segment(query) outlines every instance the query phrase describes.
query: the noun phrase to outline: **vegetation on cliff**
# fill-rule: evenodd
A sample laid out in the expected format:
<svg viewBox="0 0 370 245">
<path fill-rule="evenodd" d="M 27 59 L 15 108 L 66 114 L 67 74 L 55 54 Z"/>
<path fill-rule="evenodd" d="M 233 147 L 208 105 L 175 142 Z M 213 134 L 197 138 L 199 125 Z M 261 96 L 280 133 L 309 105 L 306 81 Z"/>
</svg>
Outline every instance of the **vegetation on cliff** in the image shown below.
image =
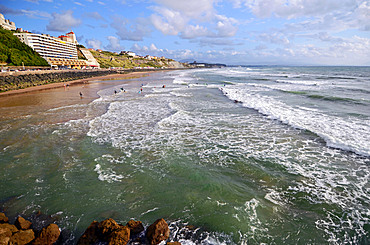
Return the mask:
<svg viewBox="0 0 370 245">
<path fill-rule="evenodd" d="M 0 63 L 6 63 L 11 66 L 48 66 L 47 61 L 43 58 L 29 46 L 21 42 L 17 37 L 13 35 L 13 32 L 4 29 L 0 27 Z"/>
<path fill-rule="evenodd" d="M 140 67 L 164 68 L 184 68 L 183 64 L 180 63 L 171 59 L 165 58 L 156 58 L 150 59 L 143 57 L 132 57 L 126 54 L 119 54 L 107 51 L 100 51 L 102 52 L 94 51 L 90 51 L 94 57 L 98 62 L 102 68 L 119 67 L 126 68 L 130 69 Z"/>
</svg>

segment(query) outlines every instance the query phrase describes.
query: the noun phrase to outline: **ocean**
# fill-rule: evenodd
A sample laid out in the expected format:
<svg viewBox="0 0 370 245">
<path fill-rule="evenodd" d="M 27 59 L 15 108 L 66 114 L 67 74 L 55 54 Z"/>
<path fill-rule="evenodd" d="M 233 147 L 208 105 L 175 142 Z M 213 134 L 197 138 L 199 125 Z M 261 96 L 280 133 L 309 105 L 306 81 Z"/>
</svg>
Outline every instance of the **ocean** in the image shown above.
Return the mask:
<svg viewBox="0 0 370 245">
<path fill-rule="evenodd" d="M 67 235 L 66 244 L 74 244 L 92 221 L 112 218 L 123 224 L 132 218 L 149 225 L 159 218 L 165 218 L 171 229 L 170 240 L 188 244 L 370 244 L 370 67 L 274 67 L 260 66 L 181 70 L 157 73 L 128 84 L 124 81 L 117 81 L 98 90 L 99 98 L 87 103 L 76 102 L 49 108 L 27 105 L 4 106 L 0 108 L 0 207 L 11 217 L 21 214 L 26 217 L 38 211 L 51 216 Z"/>
</svg>

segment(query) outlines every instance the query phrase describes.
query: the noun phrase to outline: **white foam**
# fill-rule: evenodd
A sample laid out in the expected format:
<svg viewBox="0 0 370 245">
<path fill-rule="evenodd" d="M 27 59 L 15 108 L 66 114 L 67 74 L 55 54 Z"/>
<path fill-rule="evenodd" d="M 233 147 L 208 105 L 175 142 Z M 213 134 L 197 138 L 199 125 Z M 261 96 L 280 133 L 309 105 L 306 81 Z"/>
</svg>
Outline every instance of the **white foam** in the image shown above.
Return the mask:
<svg viewBox="0 0 370 245">
<path fill-rule="evenodd" d="M 125 177 L 121 175 L 117 175 L 112 169 L 109 168 L 105 169 L 104 170 L 100 164 L 96 164 L 94 171 L 96 171 L 98 174 L 98 179 L 101 181 L 106 181 L 109 183 L 117 182 L 121 182 L 121 180 Z"/>
<path fill-rule="evenodd" d="M 275 81 L 278 83 L 283 83 L 292 84 L 296 84 L 310 86 L 317 86 L 327 84 L 329 83 L 321 81 L 304 80 L 289 80 L 279 79 Z"/>
<path fill-rule="evenodd" d="M 142 215 L 139 216 L 142 216 L 151 212 L 153 212 L 159 209 L 160 208 L 156 207 L 152 209 L 150 209 L 140 214 Z"/>
<path fill-rule="evenodd" d="M 361 120 L 354 118 L 347 119 L 337 117 L 316 111 L 303 110 L 298 107 L 293 107 L 286 104 L 271 97 L 262 95 L 250 90 L 246 87 L 240 88 L 233 88 L 227 87 L 222 89 L 225 95 L 232 100 L 236 100 L 242 102 L 244 106 L 255 109 L 256 110 L 272 119 L 276 119 L 297 128 L 308 130 L 315 133 L 321 137 L 326 141 L 328 146 L 358 153 L 366 156 L 370 156 L 370 126 L 370 120 Z"/>
</svg>

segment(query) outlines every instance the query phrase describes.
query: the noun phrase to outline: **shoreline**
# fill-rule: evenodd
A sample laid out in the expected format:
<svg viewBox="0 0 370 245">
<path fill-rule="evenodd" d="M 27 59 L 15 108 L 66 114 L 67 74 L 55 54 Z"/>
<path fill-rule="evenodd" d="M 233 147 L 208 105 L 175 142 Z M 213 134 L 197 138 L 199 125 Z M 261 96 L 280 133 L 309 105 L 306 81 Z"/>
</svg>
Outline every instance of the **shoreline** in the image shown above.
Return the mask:
<svg viewBox="0 0 370 245">
<path fill-rule="evenodd" d="M 118 80 L 123 79 L 128 79 L 139 78 L 154 72 L 161 72 L 159 71 L 143 71 L 141 72 L 130 72 L 122 74 L 112 74 L 92 77 L 74 80 L 73 80 L 66 82 L 60 82 L 41 85 L 29 87 L 21 89 L 12 90 L 0 93 L 0 97 L 3 97 L 17 95 L 22 94 L 39 91 L 52 89 L 64 87 L 67 83 L 70 86 L 89 83 L 89 82 L 94 81 Z"/>
</svg>

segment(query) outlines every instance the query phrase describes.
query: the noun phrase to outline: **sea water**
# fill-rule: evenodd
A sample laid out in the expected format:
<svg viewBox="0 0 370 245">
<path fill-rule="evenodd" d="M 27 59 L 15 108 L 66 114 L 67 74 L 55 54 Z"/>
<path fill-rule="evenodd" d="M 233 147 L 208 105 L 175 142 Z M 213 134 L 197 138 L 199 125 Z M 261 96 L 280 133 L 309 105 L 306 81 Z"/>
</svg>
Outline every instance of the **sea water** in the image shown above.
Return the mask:
<svg viewBox="0 0 370 245">
<path fill-rule="evenodd" d="M 99 98 L 88 104 L 77 104 L 0 117 L 0 198 L 2 207 L 10 216 L 20 214 L 27 216 L 39 210 L 52 216 L 69 237 L 66 243 L 74 243 L 92 221 L 113 218 L 124 225 L 131 217 L 148 225 L 162 217 L 170 224 L 172 241 L 179 241 L 183 244 L 370 244 L 370 68 L 366 67 L 230 67 L 218 69 L 200 69 L 175 71 L 154 74 L 129 86 L 123 82 L 99 91 Z"/>
</svg>

